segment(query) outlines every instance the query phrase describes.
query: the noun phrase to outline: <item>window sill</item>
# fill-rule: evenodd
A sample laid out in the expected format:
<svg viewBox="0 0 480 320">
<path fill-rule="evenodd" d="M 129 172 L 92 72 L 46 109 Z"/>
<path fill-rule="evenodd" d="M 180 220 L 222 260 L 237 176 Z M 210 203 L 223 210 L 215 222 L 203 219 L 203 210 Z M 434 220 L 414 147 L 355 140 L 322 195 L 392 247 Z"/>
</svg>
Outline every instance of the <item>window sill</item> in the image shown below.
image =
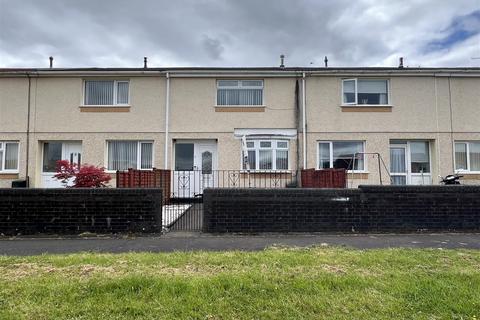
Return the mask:
<svg viewBox="0 0 480 320">
<path fill-rule="evenodd" d="M 4 179 L 8 180 L 9 179 L 18 179 L 19 175 L 19 173 L 17 172 L 0 172 L 0 180 Z"/>
<path fill-rule="evenodd" d="M 214 106 L 215 110 L 215 112 L 265 112 L 265 106 Z"/>
<path fill-rule="evenodd" d="M 83 106 L 79 106 L 80 112 L 130 112 L 130 106 L 128 105 L 100 105 L 96 106 L 92 105 L 81 105 Z"/>
<path fill-rule="evenodd" d="M 343 113 L 344 112 L 392 112 L 393 105 L 341 105 L 340 107 Z"/>
</svg>

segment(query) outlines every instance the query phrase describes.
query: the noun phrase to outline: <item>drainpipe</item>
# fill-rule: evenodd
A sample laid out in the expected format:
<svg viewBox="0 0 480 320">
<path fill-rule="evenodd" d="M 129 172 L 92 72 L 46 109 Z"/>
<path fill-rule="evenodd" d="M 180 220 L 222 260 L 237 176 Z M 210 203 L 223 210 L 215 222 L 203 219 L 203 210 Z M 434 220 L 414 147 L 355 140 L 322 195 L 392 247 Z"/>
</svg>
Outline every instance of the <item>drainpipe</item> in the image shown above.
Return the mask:
<svg viewBox="0 0 480 320">
<path fill-rule="evenodd" d="M 307 157 L 306 146 L 306 98 L 306 94 L 305 90 L 306 90 L 305 76 L 305 72 L 303 72 L 302 75 L 302 117 L 303 143 L 303 169 L 307 169 L 307 162 L 306 155 Z"/>
<path fill-rule="evenodd" d="M 28 85 L 27 106 L 27 118 L 26 139 L 26 161 L 25 174 L 26 186 L 28 187 L 30 186 L 29 175 L 29 157 L 30 135 L 30 124 L 31 102 L 31 78 L 29 73 L 28 72 L 26 73 L 28 80 Z"/>
<path fill-rule="evenodd" d="M 170 79 L 168 71 L 166 74 L 166 87 L 165 108 L 165 131 L 164 162 L 164 169 L 168 169 L 168 162 L 169 132 L 169 120 L 170 98 Z"/>
</svg>

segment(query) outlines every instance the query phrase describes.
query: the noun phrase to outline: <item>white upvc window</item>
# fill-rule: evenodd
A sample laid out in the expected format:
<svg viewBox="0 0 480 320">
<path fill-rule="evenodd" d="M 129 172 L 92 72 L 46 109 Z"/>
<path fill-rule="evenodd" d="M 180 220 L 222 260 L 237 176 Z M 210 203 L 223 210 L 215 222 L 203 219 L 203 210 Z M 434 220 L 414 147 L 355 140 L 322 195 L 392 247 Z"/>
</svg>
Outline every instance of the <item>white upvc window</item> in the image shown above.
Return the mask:
<svg viewBox="0 0 480 320">
<path fill-rule="evenodd" d="M 364 171 L 366 170 L 364 157 L 365 143 L 364 141 L 318 141 L 317 158 L 317 169 L 323 169 L 334 168 L 338 169 L 343 168 L 347 170 Z"/>
<path fill-rule="evenodd" d="M 217 89 L 216 106 L 263 106 L 263 89 L 264 87 L 263 80 L 217 80 Z"/>
<path fill-rule="evenodd" d="M 0 173 L 18 173 L 19 169 L 19 143 L 11 141 L 0 141 Z"/>
<path fill-rule="evenodd" d="M 246 147 L 248 154 L 248 162 L 250 170 L 259 171 L 285 171 L 289 170 L 289 142 L 286 140 L 247 140 Z M 245 160 L 242 166 L 244 170 L 248 169 Z M 242 151 L 242 159 L 246 158 Z"/>
<path fill-rule="evenodd" d="M 350 79 L 342 79 L 342 105 L 390 105 L 389 80 L 385 79 L 363 79 L 354 78 Z"/>
<path fill-rule="evenodd" d="M 116 105 L 121 106 L 125 106 L 129 105 L 129 81 L 125 80 L 84 80 L 84 105 L 89 106 L 111 106 Z"/>
<path fill-rule="evenodd" d="M 153 141 L 114 140 L 116 141 L 107 141 L 107 170 L 110 171 L 133 169 L 153 169 Z"/>
<path fill-rule="evenodd" d="M 461 172 L 480 173 L 480 141 L 455 141 L 455 170 Z"/>
</svg>

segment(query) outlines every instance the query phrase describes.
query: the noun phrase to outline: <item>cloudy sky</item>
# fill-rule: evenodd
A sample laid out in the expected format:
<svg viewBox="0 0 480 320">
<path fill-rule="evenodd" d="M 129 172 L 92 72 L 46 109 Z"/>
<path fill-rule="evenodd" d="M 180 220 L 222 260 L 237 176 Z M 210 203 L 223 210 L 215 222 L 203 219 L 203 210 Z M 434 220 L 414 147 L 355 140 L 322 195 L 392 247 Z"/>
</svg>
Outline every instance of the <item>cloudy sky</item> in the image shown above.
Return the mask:
<svg viewBox="0 0 480 320">
<path fill-rule="evenodd" d="M 47 67 L 49 55 L 55 56 L 55 67 L 113 67 L 117 66 L 138 67 L 143 66 L 143 56 L 149 56 L 149 66 L 278 66 L 280 54 L 286 54 L 286 66 L 323 66 L 323 58 L 327 54 L 330 66 L 397 66 L 399 56 L 404 56 L 406 66 L 480 66 L 480 0 L 252 0 L 68 0 L 0 0 L 0 67 Z"/>
</svg>

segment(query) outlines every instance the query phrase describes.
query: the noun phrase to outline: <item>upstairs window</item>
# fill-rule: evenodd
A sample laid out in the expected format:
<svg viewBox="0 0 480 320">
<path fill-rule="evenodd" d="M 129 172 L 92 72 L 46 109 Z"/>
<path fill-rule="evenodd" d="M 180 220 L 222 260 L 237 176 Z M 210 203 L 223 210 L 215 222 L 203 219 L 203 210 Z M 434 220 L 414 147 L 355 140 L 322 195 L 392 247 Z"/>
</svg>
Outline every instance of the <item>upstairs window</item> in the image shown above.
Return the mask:
<svg viewBox="0 0 480 320">
<path fill-rule="evenodd" d="M 247 140 L 246 144 L 248 156 L 249 169 L 259 171 L 276 171 L 288 170 L 289 164 L 289 143 L 285 140 Z M 246 163 L 243 163 L 243 168 L 244 170 L 248 169 Z"/>
<path fill-rule="evenodd" d="M 259 106 L 263 105 L 263 80 L 217 80 L 217 106 Z"/>
<path fill-rule="evenodd" d="M 455 142 L 455 169 L 459 171 L 468 172 L 480 172 L 480 141 L 475 142 Z"/>
<path fill-rule="evenodd" d="M 0 172 L 18 172 L 19 168 L 19 142 L 0 142 Z"/>
<path fill-rule="evenodd" d="M 105 80 L 85 80 L 85 90 L 84 105 L 96 105 L 100 106 L 109 105 L 107 106 L 116 105 L 129 105 L 129 81 Z"/>
<path fill-rule="evenodd" d="M 389 103 L 388 80 L 370 79 L 345 79 L 342 81 L 343 93 L 343 99 L 342 103 L 345 105 L 388 105 Z"/>
</svg>

